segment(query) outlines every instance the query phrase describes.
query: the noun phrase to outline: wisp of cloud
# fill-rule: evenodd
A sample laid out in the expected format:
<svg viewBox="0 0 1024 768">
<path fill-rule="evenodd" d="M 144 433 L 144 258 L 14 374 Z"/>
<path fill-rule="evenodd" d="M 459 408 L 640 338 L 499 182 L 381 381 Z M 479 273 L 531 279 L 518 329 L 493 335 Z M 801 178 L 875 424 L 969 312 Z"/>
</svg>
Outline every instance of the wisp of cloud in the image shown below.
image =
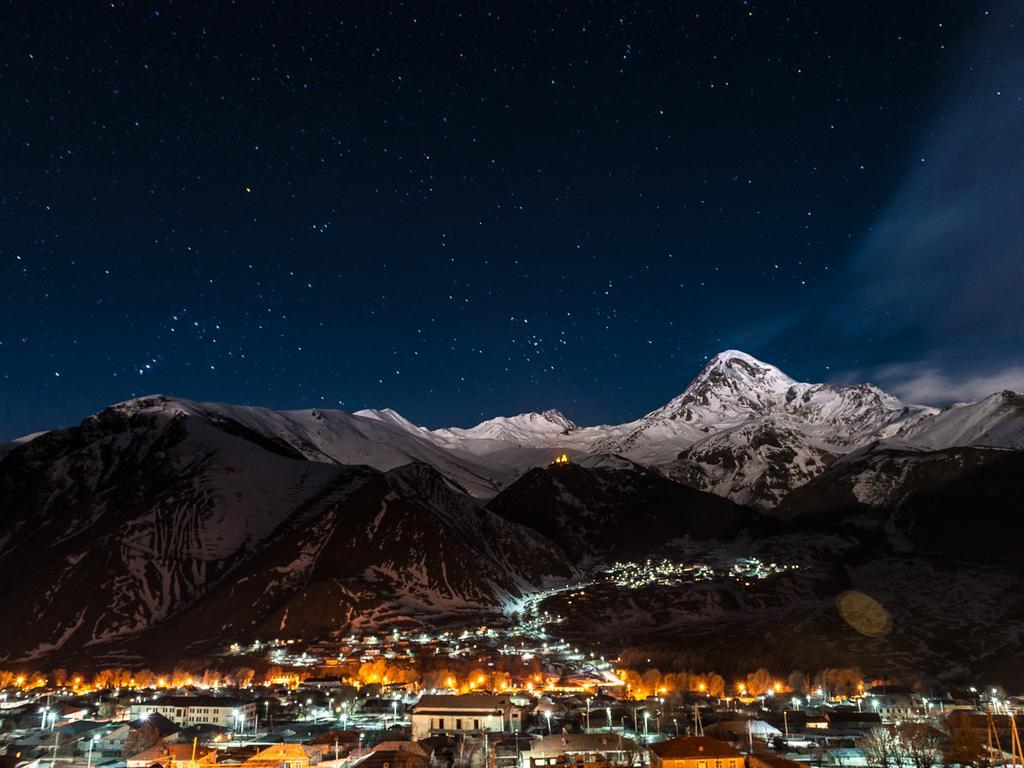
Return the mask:
<svg viewBox="0 0 1024 768">
<path fill-rule="evenodd" d="M 881 343 L 896 339 L 909 340 L 921 351 L 914 362 L 893 359 L 894 365 L 876 371 L 875 380 L 891 382 L 918 401 L 943 401 L 987 394 L 995 384 L 1024 388 L 1024 171 L 1024 52 L 1019 40 L 1024 27 L 1024 3 L 1014 2 L 993 7 L 973 36 L 964 41 L 949 91 L 949 105 L 926 133 L 902 188 L 884 209 L 852 265 L 860 288 L 847 312 L 862 319 L 863 331 Z"/>
</svg>

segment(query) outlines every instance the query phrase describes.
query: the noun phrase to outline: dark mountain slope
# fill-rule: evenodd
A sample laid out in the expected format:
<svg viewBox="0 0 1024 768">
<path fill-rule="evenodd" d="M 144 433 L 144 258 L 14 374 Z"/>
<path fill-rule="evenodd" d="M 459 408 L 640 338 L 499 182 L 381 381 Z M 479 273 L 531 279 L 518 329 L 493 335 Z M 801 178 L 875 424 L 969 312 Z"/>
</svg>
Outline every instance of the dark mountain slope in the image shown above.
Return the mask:
<svg viewBox="0 0 1024 768">
<path fill-rule="evenodd" d="M 577 562 L 597 558 L 606 560 L 650 554 L 671 539 L 690 537 L 698 540 L 731 539 L 757 518 L 756 514 L 729 501 L 669 480 L 657 472 L 637 467 L 604 467 L 586 468 L 573 463 L 533 469 L 490 501 L 487 508 L 507 519 L 534 529 L 557 544 Z"/>
<path fill-rule="evenodd" d="M 877 445 L 842 459 L 820 476 L 793 492 L 775 511 L 779 516 L 792 519 L 798 528 L 857 531 L 862 537 L 874 531 L 898 549 L 941 554 L 960 560 L 988 561 L 992 558 L 1020 559 L 1020 539 L 1024 529 L 1024 452 L 985 448 L 955 448 L 926 452 Z"/>
<path fill-rule="evenodd" d="M 539 536 L 486 512 L 432 469 L 421 464 L 386 474 L 370 469 L 307 460 L 287 444 L 226 417 L 135 401 L 106 410 L 71 429 L 51 432 L 9 451 L 0 462 L 0 611 L 9 618 L 0 645 L 0 658 L 17 659 L 59 655 L 69 649 L 132 648 L 149 652 L 154 633 L 172 645 L 219 643 L 236 633 L 341 629 L 341 622 L 366 622 L 424 611 L 437 615 L 494 605 L 570 572 L 564 558 Z M 179 622 L 186 612 L 203 621 Z"/>
</svg>

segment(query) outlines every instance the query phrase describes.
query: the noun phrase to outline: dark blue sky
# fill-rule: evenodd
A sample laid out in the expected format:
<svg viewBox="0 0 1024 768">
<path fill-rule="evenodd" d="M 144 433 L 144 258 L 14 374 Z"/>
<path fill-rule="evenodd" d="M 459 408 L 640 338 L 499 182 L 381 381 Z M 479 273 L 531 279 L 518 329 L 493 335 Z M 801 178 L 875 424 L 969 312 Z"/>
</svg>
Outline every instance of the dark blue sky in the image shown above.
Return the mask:
<svg viewBox="0 0 1024 768">
<path fill-rule="evenodd" d="M 307 4 L 130 2 L 13 4 L 0 37 L 0 438 L 77 421 L 111 402 L 151 392 L 279 407 L 392 407 L 419 423 L 465 425 L 499 414 L 557 406 L 582 424 L 635 418 L 678 393 L 711 353 L 736 346 L 810 380 L 876 379 L 904 394 L 953 399 L 980 386 L 1011 381 L 1024 362 L 1024 340 L 1011 296 L 1024 283 L 1015 191 L 1020 151 L 1019 4 L 905 3 L 383 3 Z M 950 233 L 927 219 L 943 186 L 952 187 L 938 215 L 957 218 L 958 252 L 930 261 Z M 994 318 L 986 293 L 994 278 L 1005 294 Z M 956 293 L 969 282 L 973 300 L 961 306 Z M 970 156 L 980 143 L 988 148 L 979 166 Z M 992 216 L 991 194 L 1008 197 Z M 959 190 L 966 169 L 976 186 Z"/>
</svg>

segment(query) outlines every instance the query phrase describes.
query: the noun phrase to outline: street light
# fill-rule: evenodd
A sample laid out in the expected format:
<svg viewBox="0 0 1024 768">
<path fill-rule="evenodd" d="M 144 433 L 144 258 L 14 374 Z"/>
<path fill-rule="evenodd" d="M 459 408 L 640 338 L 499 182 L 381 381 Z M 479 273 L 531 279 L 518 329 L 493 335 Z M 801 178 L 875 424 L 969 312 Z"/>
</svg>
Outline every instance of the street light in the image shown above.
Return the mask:
<svg viewBox="0 0 1024 768">
<path fill-rule="evenodd" d="M 94 745 L 99 739 L 98 735 L 91 737 L 89 744 L 89 747 L 87 761 L 87 768 L 92 768 L 92 754 Z"/>
</svg>

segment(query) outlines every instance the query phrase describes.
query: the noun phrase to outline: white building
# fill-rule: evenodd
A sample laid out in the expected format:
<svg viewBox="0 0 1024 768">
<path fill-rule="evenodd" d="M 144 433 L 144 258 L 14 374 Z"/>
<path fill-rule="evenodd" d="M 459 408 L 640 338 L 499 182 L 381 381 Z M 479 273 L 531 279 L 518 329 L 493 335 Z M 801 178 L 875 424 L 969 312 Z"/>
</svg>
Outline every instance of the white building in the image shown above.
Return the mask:
<svg viewBox="0 0 1024 768">
<path fill-rule="evenodd" d="M 574 733 L 547 735 L 534 741 L 530 746 L 529 751 L 522 752 L 521 761 L 522 768 L 538 768 L 539 766 L 574 765 L 642 766 L 648 764 L 647 751 L 634 741 L 619 734 L 607 733 L 595 733 L 589 734 Z"/>
<path fill-rule="evenodd" d="M 412 710 L 412 738 L 417 740 L 440 734 L 495 732 L 519 732 L 522 725 L 522 710 L 512 706 L 508 697 L 482 694 L 461 695 L 424 695 Z"/>
<path fill-rule="evenodd" d="M 209 696 L 166 696 L 150 702 L 136 703 L 131 704 L 131 719 L 140 719 L 156 712 L 182 728 L 200 724 L 219 726 L 238 731 L 253 725 L 256 712 L 256 704 L 235 699 Z"/>
</svg>

